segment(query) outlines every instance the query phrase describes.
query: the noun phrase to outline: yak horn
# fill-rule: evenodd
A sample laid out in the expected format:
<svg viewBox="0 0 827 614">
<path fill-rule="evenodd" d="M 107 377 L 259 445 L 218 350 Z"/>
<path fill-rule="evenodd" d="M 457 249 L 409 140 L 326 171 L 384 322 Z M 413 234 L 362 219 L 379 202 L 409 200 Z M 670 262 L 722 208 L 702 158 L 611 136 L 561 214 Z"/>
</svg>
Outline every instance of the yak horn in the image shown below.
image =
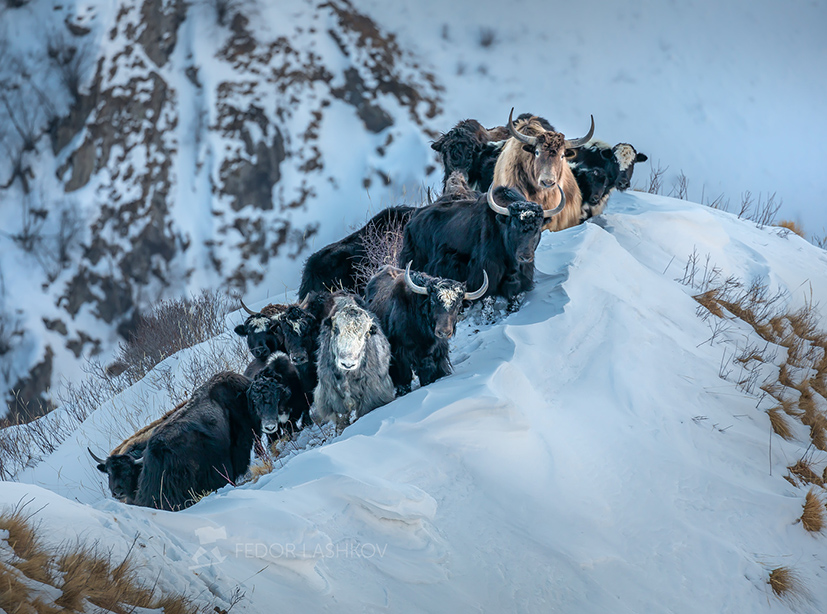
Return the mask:
<svg viewBox="0 0 827 614">
<path fill-rule="evenodd" d="M 260 314 L 259 312 L 255 312 L 253 311 L 245 305 L 242 299 L 239 299 L 241 303 L 242 308 L 250 315 L 255 316 Z"/>
<path fill-rule="evenodd" d="M 406 267 L 405 272 L 405 280 L 408 287 L 415 293 L 428 296 L 428 291 L 427 287 L 419 286 L 411 279 L 410 272 L 412 261 L 409 261 Z"/>
<path fill-rule="evenodd" d="M 499 214 L 508 216 L 510 213 L 508 209 L 497 204 L 494 200 L 493 193 L 494 187 L 492 186 L 487 193 L 487 198 L 489 207 L 494 211 Z"/>
<path fill-rule="evenodd" d="M 566 199 L 565 194 L 561 186 L 558 183 L 558 188 L 560 192 L 561 196 L 561 200 L 559 205 L 553 209 L 549 210 L 544 210 L 543 215 L 544 218 L 549 218 L 561 212 L 566 204 Z"/>
<path fill-rule="evenodd" d="M 466 292 L 465 295 L 465 300 L 476 300 L 480 298 L 484 295 L 488 288 L 489 282 L 487 272 L 484 269 L 483 272 L 484 279 L 481 288 L 474 292 L 470 293 Z"/>
<path fill-rule="evenodd" d="M 88 452 L 89 452 L 92 457 L 97 463 L 104 464 L 106 463 L 106 461 L 98 457 L 93 453 L 89 447 L 87 447 Z"/>
<path fill-rule="evenodd" d="M 525 135 L 516 130 L 513 124 L 513 114 L 514 108 L 512 107 L 509 117 L 507 128 L 511 136 L 524 143 L 534 146 L 537 142 L 537 137 Z"/>
<path fill-rule="evenodd" d="M 591 123 L 590 128 L 587 134 L 583 137 L 575 139 L 566 139 L 565 144 L 567 148 L 573 148 L 580 147 L 586 143 L 592 138 L 594 131 L 594 119 L 592 114 L 591 117 Z"/>
</svg>

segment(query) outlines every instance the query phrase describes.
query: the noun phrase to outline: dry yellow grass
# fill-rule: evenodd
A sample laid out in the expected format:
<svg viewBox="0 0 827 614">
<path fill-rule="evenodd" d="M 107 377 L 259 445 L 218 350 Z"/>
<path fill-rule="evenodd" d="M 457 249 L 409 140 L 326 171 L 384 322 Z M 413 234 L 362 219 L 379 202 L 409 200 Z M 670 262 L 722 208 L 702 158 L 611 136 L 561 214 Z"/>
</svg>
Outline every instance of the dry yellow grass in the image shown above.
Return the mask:
<svg viewBox="0 0 827 614">
<path fill-rule="evenodd" d="M 809 461 L 804 458 L 797 461 L 794 465 L 788 467 L 788 471 L 803 484 L 813 484 L 819 486 L 823 486 L 825 483 L 823 477 L 818 475 L 813 469 Z M 824 470 L 827 471 L 827 466 Z"/>
<path fill-rule="evenodd" d="M 793 440 L 793 433 L 790 426 L 778 407 L 776 407 L 767 412 L 769 417 L 772 431 L 786 440 Z"/>
<path fill-rule="evenodd" d="M 8 543 L 15 556 L 9 556 L 7 561 L 0 557 L 0 608 L 7 612 L 49 614 L 63 612 L 86 612 L 90 605 L 119 614 L 125 614 L 139 608 L 156 609 L 163 608 L 165 614 L 194 614 L 198 610 L 189 600 L 180 595 L 155 596 L 155 587 L 148 587 L 140 581 L 128 557 L 114 565 L 110 554 L 95 547 L 77 543 L 64 545 L 55 550 L 44 548 L 37 536 L 38 529 L 19 509 L 0 513 L 0 528 L 9 532 Z M 49 592 L 45 585 L 59 590 Z"/>
<path fill-rule="evenodd" d="M 806 236 L 801 225 L 794 221 L 790 220 L 781 220 L 777 225 L 778 227 L 785 228 L 789 230 L 799 236 L 806 239 Z"/>
<path fill-rule="evenodd" d="M 788 567 L 784 566 L 773 569 L 769 574 L 768 583 L 776 596 L 783 598 L 788 598 L 795 597 L 803 592 L 803 587 L 799 578 L 795 571 Z"/>
<path fill-rule="evenodd" d="M 724 314 L 718 301 L 719 289 L 713 289 L 694 296 L 693 297 L 698 303 L 704 307 L 711 313 L 717 317 L 723 318 Z"/>
<path fill-rule="evenodd" d="M 813 532 L 821 532 L 824 526 L 825 505 L 817 493 L 812 488 L 806 495 L 802 515 L 800 519 L 804 528 L 808 531 Z"/>
</svg>

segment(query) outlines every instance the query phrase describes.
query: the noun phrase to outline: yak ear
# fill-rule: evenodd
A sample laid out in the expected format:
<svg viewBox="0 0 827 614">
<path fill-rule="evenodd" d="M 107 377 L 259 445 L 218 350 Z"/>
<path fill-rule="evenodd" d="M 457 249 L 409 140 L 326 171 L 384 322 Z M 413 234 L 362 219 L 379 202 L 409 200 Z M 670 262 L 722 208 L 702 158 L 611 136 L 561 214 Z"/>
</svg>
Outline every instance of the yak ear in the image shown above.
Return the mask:
<svg viewBox="0 0 827 614">
<path fill-rule="evenodd" d="M 101 463 L 99 463 L 98 465 L 97 463 L 97 468 L 100 472 L 105 473 L 107 473 L 105 464 Z"/>
<path fill-rule="evenodd" d="M 243 337 L 247 335 L 246 328 L 247 327 L 243 324 L 239 324 L 241 325 L 237 325 L 234 329 L 234 332 L 238 335 Z"/>
<path fill-rule="evenodd" d="M 600 156 L 606 160 L 612 160 L 614 157 L 614 151 L 611 149 L 605 149 L 605 148 L 600 150 Z"/>
<path fill-rule="evenodd" d="M 638 153 L 635 158 L 635 162 L 644 162 L 648 160 L 648 156 L 642 153 Z"/>
<path fill-rule="evenodd" d="M 536 154 L 536 147 L 533 145 L 528 144 L 524 144 L 523 146 L 522 144 L 522 149 L 527 152 L 532 154 Z"/>
<path fill-rule="evenodd" d="M 329 317 L 327 317 L 323 320 L 322 325 L 324 327 L 332 327 L 332 319 Z"/>
<path fill-rule="evenodd" d="M 374 335 L 378 333 L 378 328 L 376 324 L 374 324 L 376 323 L 372 324 L 369 330 L 370 335 Z"/>
<path fill-rule="evenodd" d="M 567 148 L 564 153 L 564 157 L 569 160 L 573 159 L 577 156 L 577 152 L 578 153 L 576 149 Z"/>
<path fill-rule="evenodd" d="M 442 136 L 431 144 L 430 148 L 434 150 L 441 153 L 442 147 L 443 146 L 445 137 L 443 136 Z"/>
</svg>

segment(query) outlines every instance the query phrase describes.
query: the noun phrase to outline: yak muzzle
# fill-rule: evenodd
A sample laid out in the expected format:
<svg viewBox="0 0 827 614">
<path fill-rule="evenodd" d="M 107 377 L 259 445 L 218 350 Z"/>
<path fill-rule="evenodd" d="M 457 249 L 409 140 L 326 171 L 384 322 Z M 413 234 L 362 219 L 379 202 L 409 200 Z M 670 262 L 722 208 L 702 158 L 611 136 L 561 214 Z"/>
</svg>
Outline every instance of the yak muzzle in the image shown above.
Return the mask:
<svg viewBox="0 0 827 614">
<path fill-rule="evenodd" d="M 278 429 L 278 423 L 267 422 L 262 424 L 262 431 L 267 434 L 271 434 L 275 433 Z"/>
<path fill-rule="evenodd" d="M 305 365 L 308 361 L 308 356 L 306 352 L 300 353 L 291 353 L 289 357 L 292 362 L 296 365 Z"/>
<path fill-rule="evenodd" d="M 353 361 L 344 359 L 340 359 L 338 363 L 339 368 L 345 371 L 351 371 L 355 370 L 358 366 L 358 361 Z"/>
<path fill-rule="evenodd" d="M 270 355 L 269 349 L 265 346 L 257 346 L 251 350 L 251 352 L 255 358 L 262 360 L 266 359 Z"/>
<path fill-rule="evenodd" d="M 553 179 L 540 179 L 539 184 L 542 188 L 547 189 L 554 187 L 557 183 L 557 181 Z"/>
</svg>

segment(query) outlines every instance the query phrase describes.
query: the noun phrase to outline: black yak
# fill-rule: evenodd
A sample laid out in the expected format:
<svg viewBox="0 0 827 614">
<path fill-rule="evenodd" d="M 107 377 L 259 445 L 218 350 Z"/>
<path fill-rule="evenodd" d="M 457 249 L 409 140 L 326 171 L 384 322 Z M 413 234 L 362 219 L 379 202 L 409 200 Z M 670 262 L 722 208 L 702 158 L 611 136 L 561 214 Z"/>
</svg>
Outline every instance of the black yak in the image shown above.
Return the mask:
<svg viewBox="0 0 827 614">
<path fill-rule="evenodd" d="M 437 202 L 420 210 L 406 226 L 400 260 L 412 263 L 413 268 L 431 275 L 451 279 L 465 279 L 471 287 L 481 287 L 486 271 L 489 282 L 486 295 L 506 297 L 512 303 L 522 293 L 533 287 L 534 265 L 534 253 L 539 241 L 543 222 L 567 205 L 564 194 L 557 209 L 545 211 L 536 203 L 526 201 L 520 194 L 507 187 L 489 191 L 475 200 Z"/>
<path fill-rule="evenodd" d="M 310 423 L 309 409 L 310 405 L 297 368 L 285 353 L 277 351 L 269 356 L 265 365 L 254 377 L 248 394 L 248 398 L 253 412 L 261 419 L 261 429 L 272 441 L 299 431 Z"/>
<path fill-rule="evenodd" d="M 385 209 L 377 214 L 361 228 L 346 237 L 323 248 L 310 256 L 305 263 L 298 295 L 301 301 L 312 291 L 333 291 L 339 289 L 360 293 L 370 275 L 362 272 L 377 264 L 372 262 L 373 258 L 394 260 L 394 253 L 372 254 L 371 249 L 376 248 L 371 243 L 398 235 L 409 219 L 415 208 L 410 206 L 398 206 Z M 393 240 L 387 242 L 387 248 L 392 252 Z M 382 264 L 391 264 L 395 262 L 382 262 L 376 269 L 380 268 Z"/>
<path fill-rule="evenodd" d="M 365 289 L 365 297 L 369 308 L 378 318 L 391 346 L 392 356 L 390 367 L 390 375 L 399 394 L 409 392 L 414 370 L 423 386 L 451 373 L 448 339 L 455 333 L 457 317 L 464 301 L 476 300 L 484 295 L 488 287 L 487 273 L 483 271 L 484 280 L 481 287 L 473 292 L 468 293 L 466 283 L 411 271 L 409 262 L 404 272 L 396 267 L 387 266 L 378 272 L 368 283 Z"/>
</svg>

